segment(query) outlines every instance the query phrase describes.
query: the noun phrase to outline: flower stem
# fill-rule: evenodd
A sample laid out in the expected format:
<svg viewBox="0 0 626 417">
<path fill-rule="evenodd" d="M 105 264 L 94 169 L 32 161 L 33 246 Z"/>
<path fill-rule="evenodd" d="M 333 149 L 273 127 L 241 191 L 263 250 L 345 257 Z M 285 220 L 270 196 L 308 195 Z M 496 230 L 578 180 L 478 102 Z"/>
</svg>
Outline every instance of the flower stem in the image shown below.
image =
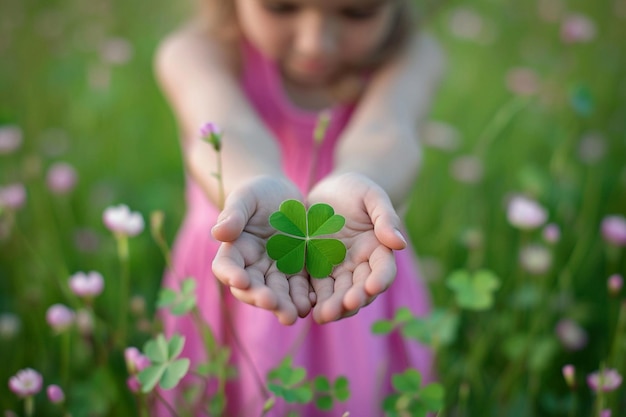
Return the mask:
<svg viewBox="0 0 626 417">
<path fill-rule="evenodd" d="M 218 181 L 218 192 L 219 190 L 218 199 L 218 208 L 223 209 L 225 202 L 225 190 L 223 178 L 223 174 L 222 159 L 221 152 L 216 152 L 217 164 L 217 173 L 215 174 Z"/>
<path fill-rule="evenodd" d="M 25 398 L 24 407 L 25 415 L 26 417 L 30 417 L 34 415 L 34 400 L 33 396 L 28 396 Z"/>
<path fill-rule="evenodd" d="M 68 328 L 61 336 L 61 378 L 64 387 L 69 387 L 69 368 L 71 348 L 71 334 Z"/>
<path fill-rule="evenodd" d="M 128 237 L 124 235 L 117 235 L 116 238 L 117 242 L 118 256 L 121 268 L 120 281 L 119 320 L 119 338 L 118 340 L 119 346 L 124 347 L 126 342 L 128 306 L 129 300 L 129 252 Z"/>
</svg>

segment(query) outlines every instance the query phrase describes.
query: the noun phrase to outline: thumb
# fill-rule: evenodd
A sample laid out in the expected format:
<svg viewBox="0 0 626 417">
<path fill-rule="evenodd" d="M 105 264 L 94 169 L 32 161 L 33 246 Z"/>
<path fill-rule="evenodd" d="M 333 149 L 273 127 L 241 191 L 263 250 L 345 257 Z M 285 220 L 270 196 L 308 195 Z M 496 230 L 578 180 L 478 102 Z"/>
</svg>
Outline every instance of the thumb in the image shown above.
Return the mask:
<svg viewBox="0 0 626 417">
<path fill-rule="evenodd" d="M 387 195 L 381 189 L 381 194 L 376 198 L 374 203 L 371 208 L 367 207 L 368 212 L 372 221 L 374 228 L 374 232 L 378 240 L 387 247 L 393 250 L 403 250 L 407 245 L 407 241 L 400 229 L 400 219 Z"/>
<path fill-rule="evenodd" d="M 255 202 L 250 193 L 239 193 L 235 192 L 230 193 L 225 202 L 224 208 L 218 217 L 216 225 L 211 230 L 212 236 L 217 240 L 223 242 L 230 242 L 235 240 L 240 236 L 254 211 Z"/>
</svg>

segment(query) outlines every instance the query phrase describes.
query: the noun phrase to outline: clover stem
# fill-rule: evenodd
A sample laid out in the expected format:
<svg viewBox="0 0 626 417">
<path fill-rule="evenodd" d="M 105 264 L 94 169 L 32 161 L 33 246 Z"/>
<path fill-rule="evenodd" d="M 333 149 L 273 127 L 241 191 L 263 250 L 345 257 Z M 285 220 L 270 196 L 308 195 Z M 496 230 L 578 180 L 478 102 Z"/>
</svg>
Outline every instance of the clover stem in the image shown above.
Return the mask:
<svg viewBox="0 0 626 417">
<path fill-rule="evenodd" d="M 121 266 L 119 318 L 119 338 L 118 343 L 123 347 L 126 342 L 128 306 L 129 300 L 129 288 L 130 284 L 129 279 L 129 257 L 128 236 L 120 234 L 116 236 L 118 253 L 118 256 Z"/>
</svg>

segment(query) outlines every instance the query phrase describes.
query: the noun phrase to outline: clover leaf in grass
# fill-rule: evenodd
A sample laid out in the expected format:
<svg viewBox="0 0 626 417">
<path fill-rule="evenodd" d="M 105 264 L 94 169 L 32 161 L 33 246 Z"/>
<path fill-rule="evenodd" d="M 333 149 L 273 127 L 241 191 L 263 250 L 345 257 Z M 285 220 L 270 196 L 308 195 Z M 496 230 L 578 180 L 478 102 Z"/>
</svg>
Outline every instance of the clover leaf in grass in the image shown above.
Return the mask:
<svg viewBox="0 0 626 417">
<path fill-rule="evenodd" d="M 320 237 L 339 232 L 345 224 L 345 218 L 335 213 L 332 207 L 323 203 L 312 205 L 307 211 L 304 205 L 296 200 L 287 200 L 280 204 L 279 211 L 273 213 L 269 219 L 270 225 L 282 233 L 275 234 L 268 240 L 266 248 L 270 258 L 276 261 L 278 269 L 285 274 L 294 274 L 299 272 L 305 267 L 311 277 L 316 278 L 325 278 L 331 273 L 334 266 L 342 262 L 346 255 L 346 246 L 338 239 Z"/>
<path fill-rule="evenodd" d="M 168 288 L 164 288 L 160 291 L 157 303 L 157 307 L 162 308 L 169 307 L 172 314 L 176 316 L 181 316 L 192 310 L 196 305 L 196 298 L 195 294 L 196 282 L 194 278 L 186 278 L 182 283 L 180 292 Z"/>
<path fill-rule="evenodd" d="M 149 340 L 145 345 L 143 351 L 145 355 L 150 361 L 151 365 L 143 370 L 138 374 L 138 378 L 141 384 L 142 392 L 147 393 L 153 390 L 158 383 L 162 389 L 170 389 L 175 387 L 178 383 L 186 374 L 189 368 L 190 362 L 187 358 L 177 358 L 180 354 L 184 346 L 185 338 L 175 333 L 168 341 L 161 332 L 156 338 Z"/>
<path fill-rule="evenodd" d="M 447 286 L 455 292 L 456 300 L 460 307 L 471 310 L 485 310 L 490 308 L 493 303 L 493 293 L 500 287 L 500 282 L 497 276 L 492 272 L 484 269 L 471 273 L 465 270 L 458 270 L 453 272 L 447 279 Z"/>
</svg>

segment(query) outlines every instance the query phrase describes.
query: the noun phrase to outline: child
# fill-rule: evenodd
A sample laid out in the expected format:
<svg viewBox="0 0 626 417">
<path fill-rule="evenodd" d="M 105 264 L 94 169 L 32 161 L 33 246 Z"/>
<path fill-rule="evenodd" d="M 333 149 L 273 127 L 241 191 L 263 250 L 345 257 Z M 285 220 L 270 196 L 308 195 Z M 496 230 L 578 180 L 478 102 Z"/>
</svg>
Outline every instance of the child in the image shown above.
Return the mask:
<svg viewBox="0 0 626 417">
<path fill-rule="evenodd" d="M 405 341 L 398 335 L 371 335 L 374 321 L 392 318 L 399 307 L 407 307 L 420 317 L 429 311 L 429 299 L 403 235 L 395 207 L 401 208 L 415 178 L 420 158 L 416 127 L 426 115 L 442 65 L 442 57 L 433 39 L 412 33 L 409 0 L 206 0 L 207 13 L 167 38 L 160 47 L 155 61 L 157 77 L 177 117 L 187 172 L 187 213 L 174 247 L 172 271 L 165 275 L 165 286 L 176 288 L 184 277 L 196 278 L 198 307 L 222 344 L 229 346 L 238 377 L 227 382 L 226 416 L 259 416 L 269 396 L 264 377 L 289 354 L 294 366 L 306 368 L 309 379 L 321 374 L 332 380 L 342 375 L 348 378 L 352 395 L 347 402 L 337 403 L 330 414 L 310 406 L 294 406 L 279 400 L 265 416 L 284 416 L 294 409 L 299 416 L 342 415 L 365 417 L 382 415 L 381 402 L 390 391 L 390 376 L 411 367 L 419 370 L 425 379 L 431 378 L 432 353 L 413 341 Z M 265 253 L 265 242 L 274 233 L 267 220 L 286 199 L 298 199 L 307 206 L 324 201 L 346 218 L 346 227 L 337 235 L 347 247 L 347 258 L 325 279 L 310 279 L 305 271 L 287 277 Z M 178 332 L 187 338 L 182 356 L 197 364 L 205 360 L 202 339 L 188 318 L 165 317 L 166 332 Z M 224 131 L 221 152 L 225 198 L 222 212 L 215 151 L 197 134 L 200 127 L 210 120 Z M 322 109 L 330 113 L 330 122 L 320 149 L 314 147 L 313 132 Z M 182 401 L 177 392 L 167 392 L 170 403 Z M 230 289 L 221 292 L 215 278 Z M 191 376 L 180 384 L 194 383 Z M 165 408 L 158 415 L 171 415 Z"/>
</svg>

